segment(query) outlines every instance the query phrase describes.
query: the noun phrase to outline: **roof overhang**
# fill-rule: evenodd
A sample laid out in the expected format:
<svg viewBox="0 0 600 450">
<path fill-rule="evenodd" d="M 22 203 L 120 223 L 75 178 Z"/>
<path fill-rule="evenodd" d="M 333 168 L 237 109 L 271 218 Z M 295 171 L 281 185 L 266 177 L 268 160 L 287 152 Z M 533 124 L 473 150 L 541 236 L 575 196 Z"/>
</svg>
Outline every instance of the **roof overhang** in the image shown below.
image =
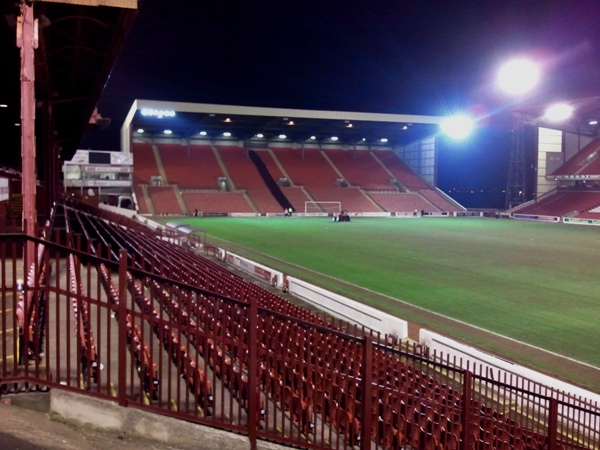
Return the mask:
<svg viewBox="0 0 600 450">
<path fill-rule="evenodd" d="M 424 137 L 436 133 L 439 125 L 446 117 L 404 114 L 390 114 L 362 112 L 276 108 L 161 101 L 138 99 L 133 102 L 121 129 L 121 149 L 128 152 L 133 129 L 142 128 L 151 134 L 158 135 L 166 128 L 172 129 L 177 136 L 184 138 L 196 137 L 200 131 L 209 130 L 214 136 L 228 129 L 239 140 L 248 140 L 258 133 L 275 136 L 283 133 L 290 136 L 293 141 L 306 140 L 310 135 L 315 135 L 320 139 L 328 138 L 334 135 L 347 143 L 356 142 L 367 138 L 371 139 L 388 138 L 391 144 L 410 141 L 412 136 Z M 143 111 L 153 113 L 144 116 Z"/>
<path fill-rule="evenodd" d="M 92 6 L 102 6 L 115 7 L 129 9 L 137 9 L 137 0 L 36 0 L 40 2 L 56 3 L 60 3 L 73 5 Z"/>
</svg>

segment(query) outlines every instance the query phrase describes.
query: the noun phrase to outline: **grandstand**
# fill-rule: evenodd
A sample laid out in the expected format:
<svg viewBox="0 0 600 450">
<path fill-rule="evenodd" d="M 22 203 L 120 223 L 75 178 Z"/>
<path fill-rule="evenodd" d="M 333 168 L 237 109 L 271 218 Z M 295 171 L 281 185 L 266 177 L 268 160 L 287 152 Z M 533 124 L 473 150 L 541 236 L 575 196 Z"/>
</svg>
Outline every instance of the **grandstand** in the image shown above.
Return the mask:
<svg viewBox="0 0 600 450">
<path fill-rule="evenodd" d="M 152 144 L 156 151 L 150 152 L 148 143 L 133 141 L 134 165 L 133 188 L 137 201 L 137 210 L 145 215 L 152 210 L 155 214 L 187 215 L 197 210 L 201 214 L 217 214 L 254 213 L 262 215 L 280 213 L 288 203 L 297 211 L 304 211 L 304 201 L 340 201 L 344 209 L 355 214 L 384 212 L 407 214 L 417 209 L 433 213 L 464 211 L 466 209 L 430 186 L 408 167 L 392 150 L 373 152 L 366 150 L 344 150 L 340 148 L 321 150 L 314 148 L 299 149 L 280 147 L 255 151 L 252 159 L 247 149 L 230 144 L 214 146 L 206 145 Z M 162 186 L 158 187 L 150 185 L 152 177 L 160 177 Z M 186 207 L 182 207 L 176 197 L 180 192 Z"/>
<path fill-rule="evenodd" d="M 551 173 L 546 175 L 546 179 L 553 182 L 557 185 L 534 200 L 518 206 L 509 211 L 518 215 L 541 216 L 574 219 L 584 219 L 583 223 L 587 223 L 586 220 L 597 220 L 595 209 L 600 206 L 600 187 L 597 182 L 600 178 L 600 163 L 598 163 L 598 153 L 600 149 L 600 142 L 599 138 L 594 138 L 579 151 L 575 153 Z"/>
<path fill-rule="evenodd" d="M 16 331 L 6 334 L 8 348 L 17 348 L 13 364 L 2 364 L 5 394 L 20 380 L 34 380 L 38 386 L 69 389 L 195 422 L 307 448 L 374 449 L 420 448 L 425 449 L 483 448 L 561 449 L 590 449 L 597 445 L 600 414 L 596 405 L 525 380 L 499 381 L 484 368 L 461 369 L 449 359 L 431 354 L 425 348 L 343 322 L 312 313 L 249 281 L 197 252 L 205 245 L 174 234 L 159 234 L 133 220 L 76 203 L 57 205 L 44 240 L 35 240 L 36 256 L 26 280 L 27 297 L 21 297 L 16 317 L 2 309 L 3 323 Z M 14 268 L 18 255 L 12 236 L 0 236 L 4 273 L 10 273 L 1 294 L 11 302 L 19 296 Z M 70 300 L 67 306 L 61 299 L 61 291 Z"/>
</svg>

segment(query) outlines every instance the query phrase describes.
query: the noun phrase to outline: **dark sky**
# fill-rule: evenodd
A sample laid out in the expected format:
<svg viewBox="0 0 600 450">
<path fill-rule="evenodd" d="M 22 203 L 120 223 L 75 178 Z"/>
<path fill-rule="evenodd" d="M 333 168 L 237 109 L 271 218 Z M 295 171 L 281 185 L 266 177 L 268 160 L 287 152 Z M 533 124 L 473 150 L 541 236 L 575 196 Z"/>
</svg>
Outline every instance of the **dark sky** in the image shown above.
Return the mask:
<svg viewBox="0 0 600 450">
<path fill-rule="evenodd" d="M 439 183 L 443 188 L 505 187 L 510 145 L 510 127 L 506 116 L 511 102 L 495 88 L 494 81 L 499 65 L 514 55 L 531 55 L 543 68 L 543 81 L 528 101 L 539 103 L 600 94 L 600 3 L 596 0 L 319 0 L 237 1 L 143 0 L 123 51 L 100 99 L 99 112 L 114 121 L 108 131 L 86 135 L 82 147 L 117 149 L 118 131 L 134 98 L 257 106 L 441 115 L 468 109 L 485 118 L 469 142 L 445 145 L 453 153 L 440 156 Z"/>
</svg>

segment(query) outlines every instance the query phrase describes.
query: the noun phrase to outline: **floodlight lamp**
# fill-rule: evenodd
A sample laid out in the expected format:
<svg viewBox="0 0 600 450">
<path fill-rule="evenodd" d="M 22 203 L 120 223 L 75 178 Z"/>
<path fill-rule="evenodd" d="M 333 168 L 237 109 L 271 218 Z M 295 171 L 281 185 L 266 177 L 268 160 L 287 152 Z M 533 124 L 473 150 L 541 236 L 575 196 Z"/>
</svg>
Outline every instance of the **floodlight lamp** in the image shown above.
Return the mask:
<svg viewBox="0 0 600 450">
<path fill-rule="evenodd" d="M 407 124 L 406 126 L 405 124 L 402 128 L 402 130 L 407 130 L 408 128 Z"/>
<path fill-rule="evenodd" d="M 280 134 L 278 137 L 281 139 L 285 139 L 288 137 L 284 134 Z"/>
<path fill-rule="evenodd" d="M 225 137 L 231 137 L 231 133 L 229 132 L 224 132 L 223 135 Z"/>
<path fill-rule="evenodd" d="M 207 134 L 207 132 L 205 131 L 201 131 L 199 134 L 202 136 L 206 136 Z"/>
<path fill-rule="evenodd" d="M 527 59 L 516 59 L 509 62 L 502 67 L 498 75 L 498 85 L 503 91 L 511 95 L 518 95 L 526 93 L 535 87 L 539 79 L 540 75 L 538 67 L 531 61 Z"/>
<path fill-rule="evenodd" d="M 366 138 L 362 138 L 362 141 L 365 142 L 366 140 Z"/>
<path fill-rule="evenodd" d="M 332 136 L 330 139 L 333 141 L 338 141 L 339 138 L 336 136 Z"/>
<path fill-rule="evenodd" d="M 386 138 L 382 138 L 381 137 L 380 142 L 385 143 L 389 142 L 388 141 L 388 139 Z"/>
<path fill-rule="evenodd" d="M 294 125 L 294 121 L 292 120 L 291 119 L 288 123 L 289 126 L 293 126 Z"/>
<path fill-rule="evenodd" d="M 473 127 L 473 123 L 472 119 L 466 116 L 454 116 L 445 119 L 440 125 L 441 131 L 449 137 L 457 140 L 466 138 L 471 132 Z"/>
<path fill-rule="evenodd" d="M 592 125 L 597 125 L 598 123 L 598 121 L 596 120 L 590 120 L 588 123 L 588 124 L 594 126 Z"/>
<path fill-rule="evenodd" d="M 0 104 L 0 108 L 6 108 L 9 106 L 6 104 Z"/>
<path fill-rule="evenodd" d="M 352 123 L 348 123 L 346 126 L 346 128 L 353 128 L 353 124 Z"/>
<path fill-rule="evenodd" d="M 144 133 L 144 129 L 140 128 L 138 130 L 137 128 L 137 133 L 142 134 Z"/>
<path fill-rule="evenodd" d="M 558 103 L 552 105 L 547 108 L 544 117 L 548 120 L 554 122 L 558 122 L 566 120 L 571 117 L 573 111 L 573 107 L 567 104 L 562 103 Z"/>
<path fill-rule="evenodd" d="M 171 135 L 173 133 L 172 130 L 168 129 L 166 129 L 165 131 L 164 129 L 164 134 L 167 135 Z"/>
<path fill-rule="evenodd" d="M 231 120 L 229 117 L 225 119 L 224 122 L 229 123 L 231 122 Z"/>
<path fill-rule="evenodd" d="M 316 140 L 316 136 L 312 136 L 311 135 L 310 140 Z"/>
<path fill-rule="evenodd" d="M 262 138 L 265 136 L 261 133 L 259 133 L 255 136 L 258 138 Z"/>
</svg>

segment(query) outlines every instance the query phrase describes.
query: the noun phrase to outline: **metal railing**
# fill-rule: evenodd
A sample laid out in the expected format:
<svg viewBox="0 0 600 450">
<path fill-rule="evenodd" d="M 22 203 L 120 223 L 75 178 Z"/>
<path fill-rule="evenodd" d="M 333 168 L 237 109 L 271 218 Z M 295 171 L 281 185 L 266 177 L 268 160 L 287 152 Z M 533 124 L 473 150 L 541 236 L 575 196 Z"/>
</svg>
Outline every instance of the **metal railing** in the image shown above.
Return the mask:
<svg viewBox="0 0 600 450">
<path fill-rule="evenodd" d="M 0 346 L 0 394 L 36 389 L 61 389 L 118 402 L 122 406 L 137 408 L 247 435 L 254 448 L 258 438 L 313 449 L 341 449 L 450 448 L 598 449 L 600 422 L 599 406 L 538 387 L 519 377 L 501 379 L 476 367 L 466 370 L 442 355 L 429 355 L 421 346 L 391 346 L 386 338 L 369 334 L 359 337 L 260 307 L 255 299 L 261 292 L 248 294 L 249 303 L 194 286 L 194 280 L 180 280 L 171 272 L 169 278 L 140 269 L 123 249 L 118 254 L 118 260 L 101 257 L 91 244 L 83 250 L 52 242 L 17 234 L 0 234 L 0 323 L 2 327 Z M 34 260 L 30 262 L 24 249 L 29 244 L 35 247 Z"/>
</svg>

